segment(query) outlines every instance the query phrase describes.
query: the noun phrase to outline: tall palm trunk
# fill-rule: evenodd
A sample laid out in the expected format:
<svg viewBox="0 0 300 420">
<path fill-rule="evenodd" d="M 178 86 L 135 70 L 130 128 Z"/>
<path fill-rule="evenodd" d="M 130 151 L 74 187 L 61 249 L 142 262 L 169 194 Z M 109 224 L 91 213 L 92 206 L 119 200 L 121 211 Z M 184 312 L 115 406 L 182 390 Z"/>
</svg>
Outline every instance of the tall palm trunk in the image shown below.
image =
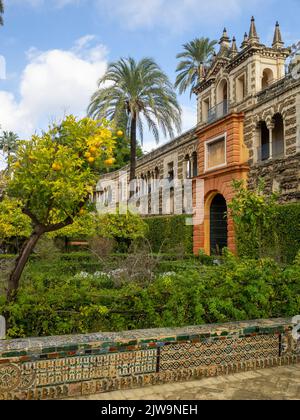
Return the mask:
<svg viewBox="0 0 300 420">
<path fill-rule="evenodd" d="M 137 140 L 137 116 L 135 112 L 132 116 L 131 123 L 130 141 L 131 145 L 130 169 L 130 181 L 131 181 L 135 180 L 136 176 L 136 160 Z"/>
<path fill-rule="evenodd" d="M 8 302 L 14 301 L 16 291 L 18 290 L 19 285 L 21 276 L 27 263 L 29 258 L 37 243 L 45 231 L 41 226 L 37 226 L 28 240 L 24 244 L 18 257 L 16 262 L 15 267 L 11 274 L 8 282 L 7 297 Z"/>
</svg>

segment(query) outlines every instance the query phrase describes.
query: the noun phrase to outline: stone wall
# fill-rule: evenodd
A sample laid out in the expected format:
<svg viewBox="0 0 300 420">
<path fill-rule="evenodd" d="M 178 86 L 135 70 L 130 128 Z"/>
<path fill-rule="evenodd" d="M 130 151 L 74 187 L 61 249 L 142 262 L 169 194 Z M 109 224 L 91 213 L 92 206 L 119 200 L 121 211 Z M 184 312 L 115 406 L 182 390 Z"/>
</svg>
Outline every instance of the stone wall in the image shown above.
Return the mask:
<svg viewBox="0 0 300 420">
<path fill-rule="evenodd" d="M 93 395 L 114 390 L 136 388 L 158 384 L 196 379 L 264 368 L 300 362 L 300 342 L 294 341 L 291 333 L 293 327 L 290 320 L 277 319 L 182 328 L 178 329 L 164 329 L 105 334 L 95 334 L 75 336 L 24 339 L 8 341 L 0 341 L 0 399 L 19 399 L 23 400 L 40 399 L 57 399 L 85 395 Z"/>
<path fill-rule="evenodd" d="M 264 162 L 251 167 L 249 174 L 249 189 L 255 189 L 258 185 L 259 179 L 263 179 L 265 184 L 265 193 L 279 192 L 280 196 L 280 203 L 288 203 L 300 201 L 300 153 L 297 154 L 284 159 L 275 160 Z"/>
<path fill-rule="evenodd" d="M 255 165 L 259 159 L 257 155 L 260 144 L 260 134 L 259 123 L 264 120 L 269 128 L 272 123 L 272 119 L 276 113 L 282 114 L 284 122 L 284 132 L 285 154 L 286 158 L 295 155 L 299 150 L 300 134 L 299 130 L 300 122 L 300 109 L 298 103 L 300 95 L 300 82 L 287 77 L 279 83 L 274 85 L 257 95 L 257 104 L 245 110 L 244 135 L 244 141 L 249 150 L 250 158 L 249 162 L 250 166 Z"/>
</svg>

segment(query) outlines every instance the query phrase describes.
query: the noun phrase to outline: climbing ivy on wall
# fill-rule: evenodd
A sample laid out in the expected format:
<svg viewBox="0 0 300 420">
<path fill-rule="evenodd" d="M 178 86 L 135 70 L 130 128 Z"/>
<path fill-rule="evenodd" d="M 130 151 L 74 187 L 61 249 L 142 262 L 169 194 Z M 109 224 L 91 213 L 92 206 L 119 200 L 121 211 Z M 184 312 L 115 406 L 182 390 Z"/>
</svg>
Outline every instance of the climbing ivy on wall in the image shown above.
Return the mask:
<svg viewBox="0 0 300 420">
<path fill-rule="evenodd" d="M 230 213 L 234 220 L 237 246 L 238 253 L 240 257 L 256 258 L 271 257 L 282 263 L 289 263 L 293 261 L 300 248 L 300 203 L 284 205 L 278 204 L 278 198 L 275 194 L 269 195 L 263 195 L 264 186 L 262 181 L 256 191 L 252 191 L 247 189 L 243 182 L 235 181 L 233 184 L 236 193 L 235 197 L 229 205 Z"/>
</svg>

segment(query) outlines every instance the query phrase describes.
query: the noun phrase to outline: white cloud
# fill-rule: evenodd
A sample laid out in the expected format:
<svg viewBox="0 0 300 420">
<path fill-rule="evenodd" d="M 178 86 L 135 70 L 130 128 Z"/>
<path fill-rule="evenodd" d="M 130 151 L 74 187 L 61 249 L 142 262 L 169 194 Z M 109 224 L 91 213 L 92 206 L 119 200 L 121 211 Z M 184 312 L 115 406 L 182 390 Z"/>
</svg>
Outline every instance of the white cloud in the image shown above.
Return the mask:
<svg viewBox="0 0 300 420">
<path fill-rule="evenodd" d="M 95 0 L 98 4 L 100 11 L 104 6 L 106 11 L 124 25 L 130 28 L 151 28 L 155 26 L 163 26 L 168 28 L 171 32 L 185 29 L 190 27 L 192 23 L 206 23 L 209 21 L 215 22 L 222 21 L 229 17 L 233 18 L 239 15 L 245 4 L 244 1 L 238 0 L 212 0 L 208 1 L 190 0 L 114 0 L 114 8 L 111 7 L 111 0 Z M 250 3 L 254 7 L 252 2 Z"/>
<path fill-rule="evenodd" d="M 60 119 L 64 114 L 71 113 L 80 116 L 85 114 L 90 98 L 96 87 L 97 80 L 104 74 L 107 64 L 106 59 L 107 49 L 102 45 L 93 45 L 94 36 L 89 35 L 76 41 L 73 48 L 68 51 L 56 49 L 42 52 L 32 48 L 28 51 L 27 56 L 29 61 L 22 74 L 18 94 L 19 100 L 11 93 L 4 91 L 0 91 L 0 122 L 2 129 L 17 131 L 21 137 L 28 137 L 37 129 L 46 127 L 50 121 Z"/>
<path fill-rule="evenodd" d="M 87 7 L 96 7 L 100 15 L 108 17 L 119 25 L 130 29 L 134 29 L 160 27 L 166 28 L 170 32 L 176 32 L 190 28 L 194 24 L 210 24 L 218 25 L 228 18 L 232 19 L 240 16 L 242 12 L 253 12 L 261 2 L 258 0 L 251 0 L 251 2 L 246 2 L 243 0 L 209 0 L 211 1 L 192 0 L 98 0 L 7 0 L 11 3 L 28 4 L 34 7 L 48 6 L 60 9 L 66 6 L 73 6 L 84 5 Z M 265 0 L 264 7 L 275 0 Z"/>
</svg>

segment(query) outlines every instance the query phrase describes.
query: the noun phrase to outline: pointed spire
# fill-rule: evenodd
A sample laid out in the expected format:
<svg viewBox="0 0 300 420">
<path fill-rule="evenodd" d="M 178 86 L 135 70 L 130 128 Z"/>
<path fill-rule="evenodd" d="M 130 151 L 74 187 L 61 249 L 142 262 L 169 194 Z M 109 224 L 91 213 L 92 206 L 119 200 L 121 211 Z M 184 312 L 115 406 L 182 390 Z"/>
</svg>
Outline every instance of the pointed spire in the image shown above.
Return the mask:
<svg viewBox="0 0 300 420">
<path fill-rule="evenodd" d="M 249 35 L 249 43 L 252 44 L 259 43 L 259 39 L 258 34 L 256 29 L 255 20 L 255 19 L 252 15 L 250 28 Z"/>
<path fill-rule="evenodd" d="M 221 47 L 221 49 L 224 48 L 230 48 L 230 39 L 228 35 L 227 30 L 228 29 L 224 28 L 222 37 L 221 38 L 219 43 Z"/>
<path fill-rule="evenodd" d="M 244 37 L 243 43 L 242 43 L 241 47 L 242 49 L 246 48 L 249 44 L 248 34 L 245 32 Z"/>
<path fill-rule="evenodd" d="M 236 39 L 237 38 L 233 37 L 231 49 L 231 56 L 236 56 L 238 53 L 238 49 L 236 41 Z"/>
<path fill-rule="evenodd" d="M 280 27 L 278 20 L 276 23 L 274 37 L 272 47 L 276 49 L 280 49 L 284 47 L 284 41 L 283 43 Z"/>
</svg>

